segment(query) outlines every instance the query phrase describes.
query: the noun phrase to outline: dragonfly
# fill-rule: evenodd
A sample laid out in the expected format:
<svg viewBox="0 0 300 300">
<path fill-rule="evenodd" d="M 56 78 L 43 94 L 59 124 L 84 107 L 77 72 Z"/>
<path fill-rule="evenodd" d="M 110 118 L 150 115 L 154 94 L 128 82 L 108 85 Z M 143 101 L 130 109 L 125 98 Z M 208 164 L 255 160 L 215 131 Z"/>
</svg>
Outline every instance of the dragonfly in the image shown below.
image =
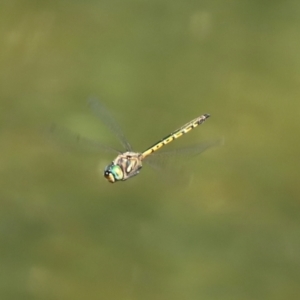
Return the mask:
<svg viewBox="0 0 300 300">
<path fill-rule="evenodd" d="M 210 114 L 203 114 L 194 119 L 177 129 L 142 152 L 134 152 L 132 148 L 116 121 L 112 118 L 110 114 L 103 104 L 94 99 L 90 99 L 89 104 L 94 112 L 102 121 L 116 136 L 124 147 L 126 151 L 122 152 L 109 147 L 109 149 L 115 150 L 119 153 L 115 159 L 108 165 L 104 168 L 104 176 L 110 183 L 114 183 L 127 180 L 139 174 L 143 165 L 143 161 L 159 149 L 204 123 L 210 116 Z M 194 147 L 195 152 L 200 153 L 210 146 L 201 144 L 200 148 L 199 145 Z M 189 150 L 187 147 L 182 150 Z"/>
</svg>

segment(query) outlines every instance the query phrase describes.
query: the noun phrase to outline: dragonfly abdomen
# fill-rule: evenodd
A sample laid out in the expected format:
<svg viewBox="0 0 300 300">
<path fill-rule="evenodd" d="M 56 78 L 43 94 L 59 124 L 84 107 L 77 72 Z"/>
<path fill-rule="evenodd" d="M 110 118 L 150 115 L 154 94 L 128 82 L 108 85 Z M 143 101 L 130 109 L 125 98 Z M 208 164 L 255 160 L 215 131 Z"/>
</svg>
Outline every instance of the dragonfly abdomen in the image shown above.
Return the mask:
<svg viewBox="0 0 300 300">
<path fill-rule="evenodd" d="M 184 134 L 195 128 L 201 124 L 208 118 L 211 116 L 208 114 L 204 114 L 200 116 L 189 122 L 173 132 L 146 150 L 142 153 L 142 157 L 143 159 L 147 156 L 158 150 L 165 145 L 169 143 L 178 138 Z"/>
</svg>

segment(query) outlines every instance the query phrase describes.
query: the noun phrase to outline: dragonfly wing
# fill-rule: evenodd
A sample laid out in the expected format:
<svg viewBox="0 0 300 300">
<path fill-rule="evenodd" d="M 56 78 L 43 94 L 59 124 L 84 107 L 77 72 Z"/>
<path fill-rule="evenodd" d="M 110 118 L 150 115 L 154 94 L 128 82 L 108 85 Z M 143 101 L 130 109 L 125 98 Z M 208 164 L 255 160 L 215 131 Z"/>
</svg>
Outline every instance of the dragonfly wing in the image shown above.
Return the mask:
<svg viewBox="0 0 300 300">
<path fill-rule="evenodd" d="M 62 142 L 63 145 L 70 146 L 73 148 L 79 148 L 85 151 L 92 152 L 112 152 L 121 153 L 121 152 L 98 141 L 87 138 L 84 137 L 78 134 L 76 134 L 69 130 L 63 127 L 59 127 L 55 124 L 52 124 L 50 128 L 46 131 L 51 135 L 51 137 L 60 142 Z"/>
<path fill-rule="evenodd" d="M 145 162 L 149 163 L 152 166 L 157 169 L 161 169 L 167 167 L 172 166 L 172 168 L 182 161 L 186 159 L 190 159 L 199 154 L 205 151 L 210 148 L 223 145 L 224 143 L 224 139 L 215 140 L 203 142 L 190 146 L 167 151 L 156 152 L 150 155 L 145 158 Z"/>
<path fill-rule="evenodd" d="M 153 154 L 146 157 L 144 161 L 154 169 L 158 171 L 162 181 L 173 186 L 182 187 L 186 186 L 192 181 L 193 177 L 193 173 L 187 170 L 187 167 L 183 164 L 189 160 L 190 162 L 190 159 L 212 147 L 219 146 L 223 144 L 223 140 L 219 139 L 220 140 L 216 140 L 199 143 L 191 146 L 176 149 L 168 151 L 156 152 Z"/>
<path fill-rule="evenodd" d="M 132 151 L 132 148 L 122 131 L 120 127 L 113 117 L 111 116 L 109 112 L 103 104 L 98 101 L 94 98 L 90 98 L 88 101 L 90 107 L 95 114 L 105 125 L 118 139 L 126 150 L 127 151 Z"/>
</svg>

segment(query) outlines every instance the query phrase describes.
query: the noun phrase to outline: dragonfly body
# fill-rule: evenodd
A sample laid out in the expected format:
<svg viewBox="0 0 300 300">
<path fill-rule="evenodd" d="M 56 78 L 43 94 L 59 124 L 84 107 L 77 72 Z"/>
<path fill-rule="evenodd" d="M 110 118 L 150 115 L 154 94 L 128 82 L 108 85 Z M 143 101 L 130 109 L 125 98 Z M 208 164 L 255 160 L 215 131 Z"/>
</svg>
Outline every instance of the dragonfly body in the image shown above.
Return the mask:
<svg viewBox="0 0 300 300">
<path fill-rule="evenodd" d="M 139 172 L 142 167 L 142 160 L 143 158 L 141 153 L 132 152 L 128 151 L 121 154 L 117 156 L 115 160 L 109 165 L 105 168 L 104 172 L 104 176 L 109 182 L 113 183 L 117 181 L 126 180 L 134 176 L 138 175 Z"/>
<path fill-rule="evenodd" d="M 179 137 L 200 125 L 211 115 L 207 114 L 204 114 L 187 123 L 147 149 L 144 152 L 140 153 L 129 151 L 119 154 L 113 162 L 105 168 L 104 172 L 104 176 L 109 182 L 113 183 L 119 181 L 126 180 L 134 176 L 138 175 L 142 167 L 142 161 L 148 156 Z"/>
</svg>

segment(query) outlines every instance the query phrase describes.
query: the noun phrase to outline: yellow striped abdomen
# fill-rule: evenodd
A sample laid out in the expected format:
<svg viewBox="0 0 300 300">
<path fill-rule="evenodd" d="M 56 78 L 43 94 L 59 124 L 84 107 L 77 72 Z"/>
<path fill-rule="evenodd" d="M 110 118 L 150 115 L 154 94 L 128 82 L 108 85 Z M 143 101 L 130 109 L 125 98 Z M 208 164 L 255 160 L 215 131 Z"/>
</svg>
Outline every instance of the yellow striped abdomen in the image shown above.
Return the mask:
<svg viewBox="0 0 300 300">
<path fill-rule="evenodd" d="M 142 159 L 143 159 L 149 155 L 156 151 L 165 145 L 169 143 L 178 138 L 184 134 L 195 128 L 201 124 L 208 118 L 211 116 L 209 114 L 205 114 L 196 118 L 173 132 L 146 150 L 142 153 Z"/>
</svg>

